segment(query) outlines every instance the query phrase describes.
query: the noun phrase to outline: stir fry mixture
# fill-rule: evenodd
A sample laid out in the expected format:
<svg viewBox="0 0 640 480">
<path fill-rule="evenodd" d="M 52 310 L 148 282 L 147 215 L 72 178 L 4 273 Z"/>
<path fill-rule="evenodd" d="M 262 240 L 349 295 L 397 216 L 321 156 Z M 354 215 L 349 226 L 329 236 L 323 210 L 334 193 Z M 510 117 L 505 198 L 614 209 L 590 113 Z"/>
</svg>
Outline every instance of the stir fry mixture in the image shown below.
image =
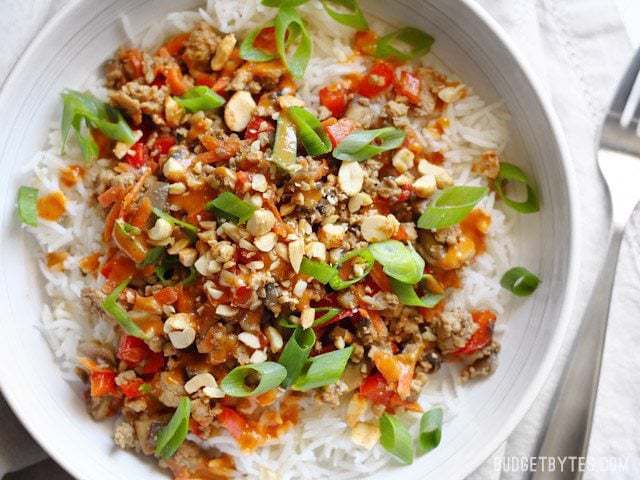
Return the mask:
<svg viewBox="0 0 640 480">
<path fill-rule="evenodd" d="M 104 278 L 102 289 L 86 289 L 82 294 L 93 314 L 111 322 L 119 339 L 116 347 L 93 341 L 79 346 L 80 374 L 89 387 L 86 396 L 90 414 L 97 420 L 120 414 L 114 438 L 118 446 L 156 456 L 179 479 L 233 476 L 233 458 L 204 450 L 186 437 L 207 439 L 225 430 L 248 452 L 285 432 L 298 422 L 300 401 L 306 397 L 331 404 L 348 403 L 347 418 L 354 443 L 370 448 L 378 441 L 405 464 L 413 460 L 412 440 L 394 412 L 422 410 L 417 400 L 426 379 L 446 361 L 459 364 L 464 381 L 491 373 L 499 346 L 492 336 L 496 315 L 493 311 L 448 308 L 447 296 L 460 285 L 459 272 L 483 252 L 492 217 L 476 205 L 492 190 L 521 213 L 538 209 L 533 188 L 525 202 L 507 198 L 502 189 L 508 181 L 529 184 L 524 173 L 489 150 L 474 163 L 472 171 L 487 178 L 487 187 L 455 185 L 441 155 L 417 138 L 415 128 L 426 129 L 436 139 L 449 127 L 443 109 L 468 95 L 466 85 L 410 61 L 427 53 L 434 39 L 415 28 L 404 28 L 381 38 L 370 29 L 354 1 L 348 16 L 333 18 L 354 27 L 353 47 L 367 64 L 367 74 L 342 78 L 321 88 L 316 106 L 307 106 L 297 93 L 311 51 L 309 35 L 294 7 L 281 7 L 276 19 L 241 40 L 201 22 L 191 32 L 174 36 L 154 53 L 123 47 L 105 67 L 108 103 L 84 92 L 64 91 L 63 142 L 73 135 L 88 163 L 60 170 L 60 181 L 68 188 L 88 180 L 104 215 L 103 248 L 80 263 L 83 273 Z M 43 196 L 31 187 L 21 187 L 18 204 L 21 219 L 32 226 L 41 218 L 55 221 L 65 214 L 64 192 Z M 424 413 L 418 450 L 426 451 L 438 445 L 443 412 L 437 409 Z M 503 285 L 521 296 L 533 292 L 539 280 L 521 267 L 504 276 Z M 47 256 L 49 268 L 64 260 L 64 251 Z M 361 422 L 365 411 L 373 412 L 380 422 Z"/>
</svg>

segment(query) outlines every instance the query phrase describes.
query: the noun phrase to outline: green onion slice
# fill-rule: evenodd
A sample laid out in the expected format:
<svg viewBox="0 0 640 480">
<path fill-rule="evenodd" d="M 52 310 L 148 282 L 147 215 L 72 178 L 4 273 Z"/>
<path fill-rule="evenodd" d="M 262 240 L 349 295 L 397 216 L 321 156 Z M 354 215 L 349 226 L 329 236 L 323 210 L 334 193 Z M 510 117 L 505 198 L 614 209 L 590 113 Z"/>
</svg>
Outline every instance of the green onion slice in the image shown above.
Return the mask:
<svg viewBox="0 0 640 480">
<path fill-rule="evenodd" d="M 164 285 L 170 284 L 176 268 L 180 265 L 179 261 L 177 257 L 172 255 L 163 255 L 160 260 L 155 269 L 155 273 L 158 279 Z"/>
<path fill-rule="evenodd" d="M 231 192 L 224 192 L 206 204 L 205 209 L 214 213 L 218 216 L 226 219 L 234 223 L 239 224 L 247 222 L 251 217 L 256 208 L 254 205 L 244 201 Z"/>
<path fill-rule="evenodd" d="M 272 155 L 272 161 L 281 168 L 287 172 L 292 173 L 299 168 L 297 161 L 297 139 L 295 125 L 286 114 L 281 113 L 278 119 Z"/>
<path fill-rule="evenodd" d="M 225 104 L 225 99 L 206 86 L 196 86 L 187 91 L 182 97 L 173 97 L 176 102 L 187 111 L 193 113 L 200 111 L 205 111 L 212 110 Z"/>
<path fill-rule="evenodd" d="M 304 391 L 336 383 L 341 377 L 345 369 L 353 350 L 353 345 L 349 347 L 322 354 L 311 358 L 308 360 L 303 371 L 294 383 L 292 388 L 300 391 Z"/>
<path fill-rule="evenodd" d="M 408 61 L 422 56 L 429 52 L 434 42 L 434 38 L 428 34 L 414 27 L 405 27 L 388 34 L 380 38 L 377 43 L 376 48 L 375 55 L 380 58 L 388 58 L 392 57 L 402 61 Z"/>
<path fill-rule="evenodd" d="M 150 384 L 148 383 L 144 383 L 140 385 L 138 389 L 141 393 L 145 394 L 149 394 L 152 392 L 152 388 Z"/>
<path fill-rule="evenodd" d="M 123 235 L 130 236 L 135 236 L 141 234 L 141 230 L 137 227 L 130 224 L 121 219 L 116 219 L 116 228 L 118 228 Z"/>
<path fill-rule="evenodd" d="M 191 266 L 190 268 L 189 266 L 189 274 L 184 279 L 179 282 L 180 285 L 190 285 L 194 283 L 197 277 L 198 273 L 195 267 Z"/>
<path fill-rule="evenodd" d="M 198 230 L 196 226 L 187 222 L 182 221 L 159 209 L 153 206 L 152 211 L 157 217 L 165 220 L 169 223 L 174 226 L 178 226 L 186 232 L 192 235 L 196 234 Z"/>
<path fill-rule="evenodd" d="M 276 45 L 278 53 L 282 61 L 296 80 L 301 80 L 303 76 L 312 54 L 312 40 L 302 20 L 296 11 L 289 6 L 281 7 L 275 19 L 275 29 Z M 287 54 L 291 47 L 296 48 L 291 54 Z"/>
<path fill-rule="evenodd" d="M 299 327 L 299 325 L 294 323 L 289 319 L 290 313 L 284 313 L 286 314 L 281 314 L 276 320 L 278 324 L 279 325 L 285 328 L 295 329 Z"/>
<path fill-rule="evenodd" d="M 342 279 L 339 273 L 332 278 L 329 282 L 330 287 L 335 290 L 343 290 L 358 282 L 367 276 L 373 267 L 375 260 L 369 249 L 363 248 L 365 249 L 358 249 L 343 255 L 336 266 L 337 270 L 346 262 L 356 257 L 362 258 L 365 262 L 365 268 L 362 274 L 351 279 L 347 280 Z"/>
<path fill-rule="evenodd" d="M 262 0 L 262 5 L 270 7 L 280 8 L 287 7 L 295 7 L 304 4 L 309 0 Z"/>
<path fill-rule="evenodd" d="M 436 407 L 425 412 L 421 418 L 418 440 L 418 454 L 422 455 L 429 452 L 437 447 L 440 443 L 442 434 L 443 412 L 442 408 Z"/>
<path fill-rule="evenodd" d="M 360 131 L 352 133 L 339 143 L 334 150 L 333 155 L 335 158 L 346 161 L 363 161 L 381 153 L 400 147 L 405 139 L 406 133 L 402 130 L 392 127 L 386 127 L 378 129 Z"/>
<path fill-rule="evenodd" d="M 411 464 L 414 458 L 413 443 L 411 436 L 406 428 L 395 415 L 384 413 L 380 418 L 379 422 L 380 436 L 380 442 L 384 449 L 406 464 Z"/>
<path fill-rule="evenodd" d="M 283 388 L 288 388 L 297 379 L 304 367 L 313 346 L 316 340 L 315 332 L 311 328 L 307 329 L 303 329 L 298 326 L 294 331 L 284 348 L 278 360 L 279 363 L 286 368 L 287 372 L 286 378 L 282 382 Z"/>
<path fill-rule="evenodd" d="M 332 278 L 336 276 L 338 273 L 337 269 L 323 262 L 303 257 L 300 268 L 300 272 L 306 275 L 308 275 L 314 278 L 324 285 L 330 282 Z"/>
<path fill-rule="evenodd" d="M 146 255 L 143 261 L 138 265 L 141 267 L 157 264 L 162 258 L 165 252 L 165 248 L 160 246 L 152 248 L 148 250 Z"/>
<path fill-rule="evenodd" d="M 531 295 L 537 288 L 541 280 L 534 274 L 525 268 L 519 266 L 509 269 L 502 277 L 500 283 L 502 287 L 510 291 L 516 296 L 525 297 Z"/>
<path fill-rule="evenodd" d="M 320 317 L 314 320 L 312 327 L 317 327 L 322 325 L 328 322 L 334 318 L 343 311 L 339 308 L 329 307 L 315 307 L 315 313 L 322 312 L 326 312 Z"/>
<path fill-rule="evenodd" d="M 128 334 L 139 338 L 145 340 L 149 339 L 149 335 L 144 332 L 129 316 L 126 310 L 118 303 L 118 299 L 123 290 L 126 288 L 130 280 L 130 277 L 119 284 L 104 300 L 101 305 L 102 309 L 107 313 L 113 317 Z"/>
<path fill-rule="evenodd" d="M 446 228 L 459 223 L 470 213 L 480 200 L 486 196 L 488 192 L 487 187 L 461 186 L 453 186 L 445 189 L 438 194 L 418 220 L 417 225 L 419 228 L 436 230 Z"/>
<path fill-rule="evenodd" d="M 417 307 L 432 308 L 436 306 L 443 297 L 443 295 L 430 293 L 421 298 L 417 294 L 413 286 L 399 281 L 393 278 L 389 278 L 393 292 L 398 296 L 399 301 L 404 305 Z"/>
<path fill-rule="evenodd" d="M 323 128 L 320 122 L 313 114 L 301 107 L 294 106 L 287 109 L 287 116 L 292 120 L 295 125 L 302 144 L 309 155 L 316 156 L 330 152 L 332 148 L 332 144 L 327 134 Z"/>
<path fill-rule="evenodd" d="M 264 25 L 253 30 L 247 35 L 241 44 L 240 49 L 240 57 L 245 60 L 253 62 L 264 62 L 273 60 L 278 57 L 276 53 L 268 53 L 254 46 L 254 43 L 256 39 L 263 30 L 269 28 L 274 27 L 274 21 L 270 21 Z"/>
<path fill-rule="evenodd" d="M 19 219 L 24 224 L 32 226 L 37 226 L 38 217 L 37 208 L 37 201 L 39 192 L 37 188 L 22 186 L 18 188 L 17 210 Z"/>
<path fill-rule="evenodd" d="M 189 426 L 189 422 L 191 407 L 190 399 L 187 397 L 182 397 L 179 402 L 178 406 L 168 424 L 159 431 L 156 441 L 155 455 L 161 458 L 166 459 L 172 457 L 187 437 Z"/>
<path fill-rule="evenodd" d="M 268 361 L 260 363 L 240 366 L 235 368 L 227 374 L 220 384 L 221 389 L 228 395 L 234 397 L 241 397 L 256 396 L 271 390 L 281 384 L 287 376 L 287 371 L 285 367 L 275 362 Z M 259 377 L 259 379 L 253 378 L 259 383 L 254 387 L 250 388 L 246 383 L 248 377 Z"/>
<path fill-rule="evenodd" d="M 495 182 L 495 187 L 500 199 L 504 201 L 506 205 L 521 213 L 531 213 L 538 212 L 540 209 L 537 193 L 529 181 L 527 175 L 517 166 L 503 161 L 500 165 L 500 170 L 497 178 Z M 504 184 L 510 181 L 520 183 L 526 186 L 527 194 L 526 201 L 520 202 L 508 198 L 504 190 Z"/>
<path fill-rule="evenodd" d="M 61 123 L 61 153 L 63 153 L 72 127 L 80 146 L 85 161 L 92 161 L 98 157 L 99 149 L 89 130 L 91 128 L 97 128 L 109 138 L 131 145 L 135 142 L 135 136 L 122 115 L 118 110 L 99 100 L 89 93 L 83 93 L 72 90 L 65 90 L 62 95 L 63 101 L 63 111 Z"/>
<path fill-rule="evenodd" d="M 353 28 L 359 31 L 363 31 L 368 29 L 368 23 L 356 0 L 321 0 L 322 5 L 329 16 L 339 23 Z"/>
<path fill-rule="evenodd" d="M 390 277 L 405 283 L 412 285 L 417 283 L 422 279 L 424 271 L 425 265 L 424 259 L 411 247 L 407 247 L 403 243 L 396 240 L 383 241 L 369 245 L 369 250 L 377 262 L 381 264 L 385 273 Z"/>
</svg>

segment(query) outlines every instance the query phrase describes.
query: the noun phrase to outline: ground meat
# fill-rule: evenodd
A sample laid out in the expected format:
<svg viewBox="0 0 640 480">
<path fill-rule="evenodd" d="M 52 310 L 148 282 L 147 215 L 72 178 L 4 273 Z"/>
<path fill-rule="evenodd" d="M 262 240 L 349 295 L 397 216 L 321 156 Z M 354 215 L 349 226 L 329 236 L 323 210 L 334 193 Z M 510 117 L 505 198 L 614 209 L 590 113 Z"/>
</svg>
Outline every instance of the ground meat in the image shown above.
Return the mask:
<svg viewBox="0 0 640 480">
<path fill-rule="evenodd" d="M 94 397 L 89 397 L 87 406 L 90 414 L 95 420 L 102 420 L 115 414 L 120 408 L 122 402 L 120 398 L 107 395 L 106 396 Z"/>
<path fill-rule="evenodd" d="M 482 350 L 482 351 L 475 355 L 476 359 L 470 364 L 463 368 L 461 375 L 461 380 L 464 382 L 477 378 L 485 377 L 491 374 L 495 369 L 496 360 L 495 360 L 500 349 L 500 345 L 496 342 L 493 342 Z"/>
<path fill-rule="evenodd" d="M 77 353 L 82 356 L 99 361 L 101 360 L 106 363 L 112 365 L 116 363 L 115 354 L 112 347 L 99 341 L 92 340 L 92 341 L 81 342 L 77 348 Z"/>
<path fill-rule="evenodd" d="M 468 311 L 460 309 L 444 311 L 436 320 L 434 327 L 439 348 L 445 354 L 451 353 L 463 347 L 467 342 L 473 333 L 477 330 L 477 326 L 473 320 L 471 315 Z"/>
<path fill-rule="evenodd" d="M 184 387 L 183 383 L 176 381 L 176 376 L 169 372 L 162 372 L 160 376 L 160 381 L 159 385 L 161 389 L 161 393 L 159 399 L 163 404 L 169 407 L 177 407 L 180 401 L 180 398 L 185 395 Z"/>
<path fill-rule="evenodd" d="M 122 62 L 118 61 L 120 60 L 115 58 L 109 60 L 105 63 L 104 70 L 106 81 L 106 86 L 110 88 L 118 89 L 127 82 L 127 80 Z"/>
<path fill-rule="evenodd" d="M 473 162 L 472 169 L 473 172 L 484 176 L 490 179 L 496 179 L 500 170 L 500 163 L 498 153 L 494 150 L 489 150 L 484 152 Z"/>
<path fill-rule="evenodd" d="M 138 444 L 136 436 L 134 427 L 129 423 L 125 422 L 120 422 L 116 427 L 114 433 L 114 441 L 119 448 L 126 449 L 134 449 L 138 447 Z"/>
<path fill-rule="evenodd" d="M 438 264 L 446 252 L 444 247 L 436 241 L 434 234 L 429 231 L 420 229 L 418 232 L 418 241 L 415 245 L 417 251 L 429 264 Z"/>
<path fill-rule="evenodd" d="M 92 316 L 100 318 L 110 318 L 105 315 L 104 310 L 100 307 L 106 296 L 104 293 L 99 290 L 89 287 L 84 287 L 81 293 L 81 301 L 84 307 L 88 313 Z"/>
<path fill-rule="evenodd" d="M 146 455 L 153 455 L 155 449 L 156 437 L 159 430 L 168 422 L 169 418 L 151 418 L 147 415 L 143 415 L 133 422 L 133 423 L 138 443 L 142 451 Z"/>
<path fill-rule="evenodd" d="M 154 122 L 159 125 L 164 125 L 164 101 L 167 94 L 166 87 L 161 87 L 145 85 L 141 84 L 137 81 L 125 83 L 120 90 L 110 92 L 110 101 L 117 107 L 121 108 L 131 119 L 136 126 L 142 123 L 142 113 L 150 116 Z"/>
<path fill-rule="evenodd" d="M 218 36 L 212 27 L 205 22 L 200 22 L 191 33 L 189 39 L 186 43 L 183 57 L 185 61 L 190 68 L 205 72 L 210 70 L 211 59 L 215 52 L 219 40 Z"/>
<path fill-rule="evenodd" d="M 361 125 L 365 129 L 370 127 L 377 119 L 375 112 L 370 106 L 370 101 L 363 97 L 355 97 L 349 104 L 345 114 L 345 117 Z"/>
<path fill-rule="evenodd" d="M 462 231 L 459 225 L 454 225 L 454 226 L 442 229 L 436 231 L 434 237 L 437 242 L 448 245 L 456 245 L 459 241 L 462 235 Z"/>
</svg>

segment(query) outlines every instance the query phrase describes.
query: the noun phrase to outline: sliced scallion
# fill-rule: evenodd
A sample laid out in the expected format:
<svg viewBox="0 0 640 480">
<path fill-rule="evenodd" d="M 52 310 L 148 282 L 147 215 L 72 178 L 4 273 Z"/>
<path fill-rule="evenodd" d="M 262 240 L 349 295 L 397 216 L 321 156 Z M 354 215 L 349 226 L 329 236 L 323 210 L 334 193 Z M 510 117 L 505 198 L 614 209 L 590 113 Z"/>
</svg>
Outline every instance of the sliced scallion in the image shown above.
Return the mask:
<svg viewBox="0 0 640 480">
<path fill-rule="evenodd" d="M 403 130 L 392 127 L 379 128 L 381 129 L 359 131 L 352 133 L 342 140 L 336 147 L 333 152 L 333 156 L 338 159 L 345 161 L 363 161 L 381 153 L 400 147 L 405 139 L 406 134 Z"/>
<path fill-rule="evenodd" d="M 294 79 L 298 80 L 302 79 L 312 54 L 312 41 L 303 21 L 294 8 L 288 6 L 281 7 L 275 19 L 275 29 L 276 45 L 278 53 L 283 63 L 292 75 Z M 291 54 L 287 51 L 294 47 L 294 51 Z"/>
<path fill-rule="evenodd" d="M 353 28 L 359 31 L 363 31 L 368 29 L 368 23 L 361 10 L 356 0 L 321 0 L 322 5 L 329 16 L 339 23 Z"/>
<path fill-rule="evenodd" d="M 172 225 L 177 226 L 184 230 L 186 232 L 192 235 L 196 234 L 198 230 L 196 226 L 187 222 L 178 219 L 163 211 L 155 207 L 151 209 L 155 215 L 159 218 L 161 218 L 166 221 Z"/>
<path fill-rule="evenodd" d="M 422 278 L 424 272 L 425 264 L 424 260 L 412 247 L 408 247 L 395 239 L 382 242 L 374 243 L 369 246 L 369 250 L 377 262 L 381 264 L 385 273 L 389 276 L 404 283 L 412 285 L 418 283 Z"/>
<path fill-rule="evenodd" d="M 182 97 L 174 97 L 174 100 L 187 111 L 193 113 L 200 111 L 205 111 L 212 110 L 225 104 L 225 99 L 206 86 L 196 86 L 187 91 Z"/>
<path fill-rule="evenodd" d="M 220 384 L 221 389 L 228 395 L 234 397 L 241 397 L 256 396 L 271 390 L 281 384 L 287 375 L 287 369 L 279 363 L 267 361 L 261 363 L 251 364 L 240 366 L 235 368 L 224 377 Z M 246 383 L 248 379 L 257 382 L 257 385 L 250 387 Z"/>
<path fill-rule="evenodd" d="M 372 270 L 375 259 L 369 250 L 365 248 L 352 251 L 342 256 L 335 268 L 339 270 L 341 265 L 354 258 L 358 257 L 363 260 L 364 260 L 365 266 L 362 274 L 349 279 L 344 279 L 338 274 L 333 277 L 329 282 L 330 287 L 335 290 L 343 290 L 358 282 L 367 276 Z"/>
<path fill-rule="evenodd" d="M 198 273 L 195 267 L 191 266 L 190 268 L 189 266 L 189 271 L 188 275 L 184 279 L 179 282 L 180 285 L 186 285 L 184 286 L 190 285 L 194 283 L 197 277 Z"/>
<path fill-rule="evenodd" d="M 138 265 L 141 267 L 152 265 L 156 265 L 162 258 L 165 252 L 165 247 L 157 246 L 152 248 L 148 250 L 146 255 L 143 261 Z"/>
<path fill-rule="evenodd" d="M 304 370 L 293 384 L 293 389 L 301 391 L 305 391 L 336 383 L 341 377 L 346 367 L 348 361 L 353 351 L 353 345 L 345 348 L 326 353 L 313 357 L 308 360 Z"/>
<path fill-rule="evenodd" d="M 421 418 L 418 440 L 418 454 L 421 455 L 429 452 L 439 446 L 442 434 L 443 412 L 442 408 L 436 407 L 425 412 Z"/>
<path fill-rule="evenodd" d="M 445 189 L 438 194 L 419 218 L 417 224 L 418 227 L 424 229 L 443 229 L 457 224 L 463 220 L 473 209 L 481 199 L 487 195 L 488 191 L 487 187 L 465 186 L 453 186 Z"/>
<path fill-rule="evenodd" d="M 38 220 L 37 205 L 37 201 L 39 192 L 37 188 L 22 186 L 18 188 L 17 210 L 20 221 L 24 224 L 36 227 Z"/>
<path fill-rule="evenodd" d="M 339 314 L 340 314 L 342 310 L 338 308 L 330 307 L 315 307 L 315 313 L 323 312 L 327 312 L 320 317 L 315 319 L 311 327 L 317 327 L 322 325 L 328 322 L 334 318 Z"/>
<path fill-rule="evenodd" d="M 278 118 L 274 144 L 271 159 L 277 166 L 289 173 L 293 173 L 298 169 L 297 160 L 297 139 L 295 126 L 291 119 L 285 114 L 281 113 Z"/>
<path fill-rule="evenodd" d="M 413 286 L 399 281 L 393 278 L 389 278 L 393 292 L 398 298 L 401 304 L 409 306 L 428 308 L 432 308 L 436 306 L 443 297 L 443 295 L 430 293 L 421 298 L 417 294 Z"/>
<path fill-rule="evenodd" d="M 129 283 L 130 279 L 126 279 L 117 286 L 104 300 L 101 305 L 101 308 L 107 313 L 113 317 L 128 334 L 136 337 L 145 340 L 149 337 L 129 316 L 126 310 L 118 303 L 119 296 Z"/>
<path fill-rule="evenodd" d="M 121 219 L 117 219 L 116 222 L 116 228 L 118 228 L 123 235 L 129 236 L 133 236 L 140 235 L 141 231 L 139 228 L 132 225 L 128 223 Z"/>
<path fill-rule="evenodd" d="M 97 128 L 106 136 L 117 141 L 130 145 L 134 143 L 136 138 L 122 115 L 118 110 L 99 100 L 91 94 L 70 90 L 65 90 L 62 95 L 63 101 L 63 111 L 61 123 L 61 150 L 63 154 L 71 129 L 75 132 L 78 141 L 85 161 L 91 161 L 96 159 L 99 153 L 98 147 L 89 130 L 91 128 Z"/>
<path fill-rule="evenodd" d="M 287 372 L 287 376 L 282 382 L 283 388 L 288 388 L 296 380 L 303 369 L 316 339 L 313 329 L 303 329 L 298 326 L 292 334 L 279 357 L 278 362 L 286 368 Z"/>
<path fill-rule="evenodd" d="M 508 290 L 517 296 L 524 297 L 531 295 L 537 288 L 540 282 L 539 278 L 528 270 L 526 268 L 518 266 L 510 269 L 502 276 L 500 283 L 502 287 Z"/>
<path fill-rule="evenodd" d="M 336 268 L 322 262 L 304 257 L 303 258 L 300 268 L 300 272 L 306 275 L 308 275 L 314 278 L 324 285 L 330 282 L 330 280 L 339 273 Z"/>
<path fill-rule="evenodd" d="M 262 5 L 270 7 L 280 8 L 287 7 L 295 7 L 304 4 L 309 0 L 262 0 Z"/>
<path fill-rule="evenodd" d="M 185 440 L 188 433 L 191 407 L 190 399 L 187 397 L 182 397 L 179 402 L 178 406 L 168 424 L 159 431 L 157 437 L 156 441 L 155 456 L 165 459 L 172 457 Z"/>
<path fill-rule="evenodd" d="M 536 191 L 529 181 L 527 176 L 518 166 L 505 162 L 501 162 L 498 176 L 495 182 L 495 186 L 499 197 L 507 205 L 513 209 L 521 213 L 534 213 L 540 210 L 538 197 Z M 515 182 L 525 185 L 527 192 L 527 197 L 525 201 L 519 202 L 508 198 L 504 191 L 504 187 L 506 182 Z"/>
<path fill-rule="evenodd" d="M 231 192 L 224 192 L 206 204 L 205 209 L 214 213 L 218 216 L 233 222 L 233 223 L 240 224 L 247 222 L 257 208 L 253 205 L 244 201 Z"/>
<path fill-rule="evenodd" d="M 253 30 L 247 35 L 241 44 L 240 49 L 240 57 L 245 60 L 253 62 L 264 62 L 273 60 L 278 57 L 276 53 L 268 53 L 254 45 L 255 41 L 263 30 L 274 27 L 274 22 L 270 21 L 264 25 Z"/>
<path fill-rule="evenodd" d="M 156 266 L 154 272 L 158 279 L 163 285 L 167 285 L 171 283 L 171 278 L 173 277 L 175 270 L 180 264 L 177 257 L 172 255 L 162 255 L 160 262 Z"/>
<path fill-rule="evenodd" d="M 414 27 L 405 27 L 388 34 L 379 39 L 376 46 L 375 55 L 380 58 L 393 58 L 403 61 L 408 61 L 422 56 L 429 52 L 434 42 L 434 38 L 428 34 Z"/>
<path fill-rule="evenodd" d="M 332 148 L 332 144 L 327 134 L 323 128 L 320 122 L 313 114 L 301 107 L 294 106 L 287 109 L 287 116 L 292 120 L 296 127 L 300 140 L 308 154 L 312 156 L 318 156 L 330 152 Z"/>
<path fill-rule="evenodd" d="M 413 443 L 411 436 L 406 428 L 395 415 L 385 413 L 379 418 L 380 442 L 384 449 L 406 464 L 411 464 L 414 458 Z"/>
</svg>

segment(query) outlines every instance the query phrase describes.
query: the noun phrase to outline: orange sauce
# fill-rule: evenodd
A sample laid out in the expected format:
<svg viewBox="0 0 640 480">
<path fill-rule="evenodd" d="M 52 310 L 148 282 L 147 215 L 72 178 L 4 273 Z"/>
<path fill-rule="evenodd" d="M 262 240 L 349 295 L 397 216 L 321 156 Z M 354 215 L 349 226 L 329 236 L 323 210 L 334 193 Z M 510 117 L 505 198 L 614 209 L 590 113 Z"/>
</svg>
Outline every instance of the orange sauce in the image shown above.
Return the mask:
<svg viewBox="0 0 640 480">
<path fill-rule="evenodd" d="M 439 263 L 439 266 L 446 270 L 458 269 L 465 265 L 469 260 L 475 256 L 476 250 L 474 241 L 469 237 L 463 234 L 458 243 L 449 247 Z"/>
<path fill-rule="evenodd" d="M 68 252 L 62 251 L 55 251 L 57 252 L 52 252 L 46 255 L 46 259 L 47 267 L 55 271 L 64 271 L 64 263 L 66 259 L 69 255 Z"/>
<path fill-rule="evenodd" d="M 39 198 L 37 202 L 37 206 L 38 216 L 43 219 L 52 221 L 56 221 L 62 217 L 66 211 L 66 199 L 64 195 L 61 191 L 56 191 Z"/>
<path fill-rule="evenodd" d="M 431 152 L 426 155 L 426 159 L 431 163 L 436 165 L 440 165 L 445 162 L 444 161 L 444 155 L 440 152 Z"/>
<path fill-rule="evenodd" d="M 95 273 L 98 269 L 100 265 L 100 260 L 101 254 L 99 251 L 82 258 L 79 263 L 79 266 L 83 273 L 87 274 L 91 273 Z"/>
<path fill-rule="evenodd" d="M 481 209 L 474 209 L 460 224 L 463 233 L 473 241 L 477 255 L 484 253 L 486 250 L 486 236 L 491 224 L 491 218 L 488 213 Z"/>
<path fill-rule="evenodd" d="M 145 313 L 136 318 L 132 318 L 137 325 L 145 332 L 151 331 L 154 335 L 159 336 L 163 336 L 163 329 L 164 325 L 159 316 Z"/>
<path fill-rule="evenodd" d="M 71 165 L 60 170 L 59 175 L 59 179 L 60 183 L 69 188 L 71 188 L 76 185 L 80 178 L 84 176 L 85 172 L 84 168 L 79 165 Z"/>
</svg>

